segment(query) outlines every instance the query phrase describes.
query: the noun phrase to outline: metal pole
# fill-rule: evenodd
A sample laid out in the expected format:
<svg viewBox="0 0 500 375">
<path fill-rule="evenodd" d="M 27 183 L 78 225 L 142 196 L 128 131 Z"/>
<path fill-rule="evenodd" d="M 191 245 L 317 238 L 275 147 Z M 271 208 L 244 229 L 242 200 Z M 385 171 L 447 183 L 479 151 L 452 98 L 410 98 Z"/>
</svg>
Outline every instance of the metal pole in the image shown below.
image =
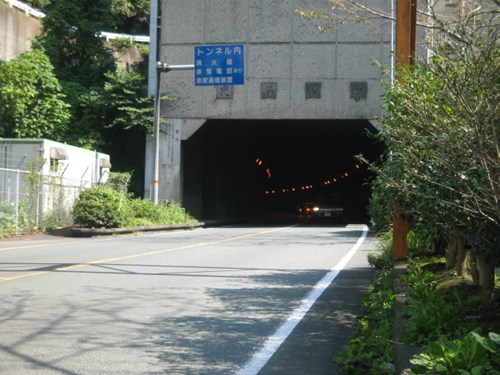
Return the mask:
<svg viewBox="0 0 500 375">
<path fill-rule="evenodd" d="M 159 148 L 160 126 L 160 71 L 158 68 L 155 70 L 156 74 L 156 82 L 154 106 L 154 114 L 153 149 L 153 168 L 152 191 L 152 199 L 154 204 L 157 205 L 158 204 L 159 176 Z"/>
<path fill-rule="evenodd" d="M 391 49 L 394 53 L 391 53 L 391 73 L 390 77 L 391 81 L 391 88 L 394 84 L 395 72 L 395 53 L 394 55 L 395 47 L 395 0 L 391 0 Z"/>
<path fill-rule="evenodd" d="M 18 169 L 16 172 L 16 185 L 15 204 L 15 213 L 16 217 L 15 228 L 15 233 L 18 234 L 19 232 L 19 205 L 20 185 L 20 172 Z M 9 199 L 10 201 L 10 196 Z"/>
</svg>

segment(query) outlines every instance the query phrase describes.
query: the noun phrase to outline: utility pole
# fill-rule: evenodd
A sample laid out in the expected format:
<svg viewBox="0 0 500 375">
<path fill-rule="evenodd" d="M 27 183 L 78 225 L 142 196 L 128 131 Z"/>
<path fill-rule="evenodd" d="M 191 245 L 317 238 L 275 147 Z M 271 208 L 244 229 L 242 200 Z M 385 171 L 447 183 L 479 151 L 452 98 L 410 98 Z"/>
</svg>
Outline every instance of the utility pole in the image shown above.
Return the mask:
<svg viewBox="0 0 500 375">
<path fill-rule="evenodd" d="M 406 65 L 412 65 L 416 62 L 414 58 L 416 47 L 416 26 L 417 0 L 397 0 L 396 7 L 396 76 L 401 83 L 400 79 L 397 72 Z M 403 212 L 399 212 L 395 210 L 393 213 L 393 234 L 392 257 L 395 260 L 407 257 L 408 253 L 407 235 L 408 231 L 408 224 Z"/>
<path fill-rule="evenodd" d="M 417 0 L 397 0 L 396 7 L 396 58 L 398 64 L 414 64 L 414 58 L 416 46 L 416 20 Z"/>
</svg>

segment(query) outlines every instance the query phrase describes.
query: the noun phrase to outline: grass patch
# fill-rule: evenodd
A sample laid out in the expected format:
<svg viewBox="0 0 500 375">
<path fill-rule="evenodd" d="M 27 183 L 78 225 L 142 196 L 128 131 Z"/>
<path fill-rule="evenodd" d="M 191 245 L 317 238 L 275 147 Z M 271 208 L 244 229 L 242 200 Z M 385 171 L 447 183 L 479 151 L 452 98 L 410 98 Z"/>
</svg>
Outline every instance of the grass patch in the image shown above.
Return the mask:
<svg viewBox="0 0 500 375">
<path fill-rule="evenodd" d="M 410 258 L 408 270 L 400 279 L 405 291 L 406 299 L 402 314 L 405 344 L 420 349 L 420 353 L 413 357 L 413 374 L 446 374 L 499 375 L 500 361 L 500 308 L 499 297 L 500 291 L 497 284 L 495 303 L 489 306 L 482 305 L 478 287 L 472 284 L 471 279 L 457 276 L 455 272 L 447 269 L 444 259 L 440 257 Z M 374 281 L 364 302 L 365 311 L 359 318 L 359 324 L 355 339 L 351 340 L 345 352 L 337 353 L 333 359 L 341 365 L 342 373 L 355 375 L 368 374 L 394 374 L 394 343 L 392 339 L 393 311 L 392 276 L 387 262 L 389 250 L 382 244 L 370 262 L 373 266 L 380 265 L 383 270 L 380 277 Z"/>
<path fill-rule="evenodd" d="M 385 271 L 379 276 L 370 287 L 367 296 L 364 301 L 364 312 L 358 319 L 358 327 L 356 337 L 350 341 L 346 351 L 335 354 L 333 358 L 335 362 L 339 363 L 344 374 L 359 375 L 371 374 L 375 375 L 394 374 L 393 364 L 392 322 L 394 299 L 394 295 L 392 292 L 392 279 L 389 271 Z"/>
</svg>

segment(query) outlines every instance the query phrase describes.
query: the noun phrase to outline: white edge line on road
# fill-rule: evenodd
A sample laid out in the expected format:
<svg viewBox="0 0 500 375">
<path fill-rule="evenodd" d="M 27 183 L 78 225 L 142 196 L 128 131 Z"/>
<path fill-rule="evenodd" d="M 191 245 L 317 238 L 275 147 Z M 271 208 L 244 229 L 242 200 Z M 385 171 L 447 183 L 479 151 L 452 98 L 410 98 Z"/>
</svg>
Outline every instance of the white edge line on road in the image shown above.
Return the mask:
<svg viewBox="0 0 500 375">
<path fill-rule="evenodd" d="M 256 375 L 266 364 L 296 327 L 313 305 L 326 289 L 334 280 L 361 246 L 368 234 L 368 227 L 363 224 L 363 233 L 356 243 L 351 249 L 319 282 L 315 284 L 313 288 L 301 302 L 300 306 L 296 308 L 284 323 L 276 330 L 272 336 L 268 337 L 259 351 L 254 354 L 250 360 L 246 363 L 244 367 L 237 372 L 238 375 Z"/>
<path fill-rule="evenodd" d="M 40 244 L 28 245 L 13 246 L 2 248 L 0 248 L 0 252 L 6 251 L 30 249 L 44 247 L 51 247 L 55 245 L 61 245 L 74 244 L 80 242 L 79 240 L 91 240 L 97 242 L 112 241 L 128 239 L 134 239 L 138 237 L 148 237 L 163 236 L 181 232 L 185 230 L 171 230 L 169 231 L 165 231 L 152 233 L 148 233 L 142 232 L 141 234 L 127 235 L 123 235 L 107 237 L 99 236 L 101 237 L 71 237 L 68 241 L 60 240 L 60 242 L 53 242 Z M 212 228 L 203 228 L 203 230 L 207 230 Z M 184 231 L 191 231 L 194 229 L 188 229 Z"/>
</svg>

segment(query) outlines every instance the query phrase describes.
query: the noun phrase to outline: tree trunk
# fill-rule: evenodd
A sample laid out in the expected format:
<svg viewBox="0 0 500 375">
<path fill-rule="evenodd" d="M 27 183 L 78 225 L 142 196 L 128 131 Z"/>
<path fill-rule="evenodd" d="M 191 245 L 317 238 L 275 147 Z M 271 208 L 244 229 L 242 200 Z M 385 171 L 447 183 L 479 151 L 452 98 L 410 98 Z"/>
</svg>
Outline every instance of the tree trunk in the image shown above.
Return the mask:
<svg viewBox="0 0 500 375">
<path fill-rule="evenodd" d="M 467 251 L 465 247 L 464 241 L 462 238 L 458 237 L 456 239 L 456 248 L 457 252 L 455 264 L 455 272 L 456 270 L 458 276 L 463 277 L 467 276 L 466 275 L 466 259 Z"/>
<path fill-rule="evenodd" d="M 495 284 L 494 283 L 494 278 L 495 262 L 480 255 L 476 257 L 478 267 L 479 275 L 479 284 L 481 288 L 481 297 L 483 305 L 490 305 L 493 301 Z"/>
<path fill-rule="evenodd" d="M 449 269 L 454 268 L 456 264 L 456 260 L 458 251 L 457 242 L 455 237 L 446 237 L 447 246 L 446 249 L 446 268 Z"/>
<path fill-rule="evenodd" d="M 477 262 L 477 256 L 474 250 L 469 251 L 469 263 L 470 273 L 472 277 L 473 286 L 474 285 L 479 285 L 479 274 Z"/>
</svg>

